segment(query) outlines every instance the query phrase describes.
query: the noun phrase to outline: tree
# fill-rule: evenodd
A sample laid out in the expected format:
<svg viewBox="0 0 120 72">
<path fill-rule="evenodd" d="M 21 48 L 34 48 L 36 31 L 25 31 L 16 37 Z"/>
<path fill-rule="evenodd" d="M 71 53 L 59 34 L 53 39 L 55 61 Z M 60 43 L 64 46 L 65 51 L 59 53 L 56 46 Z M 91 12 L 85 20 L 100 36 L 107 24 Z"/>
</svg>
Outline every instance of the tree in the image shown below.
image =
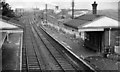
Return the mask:
<svg viewBox="0 0 120 72">
<path fill-rule="evenodd" d="M 12 17 L 10 18 L 15 17 L 15 15 L 9 4 L 5 2 L 1 1 L 0 2 L 0 8 L 2 12 L 2 16 L 3 16 Z"/>
</svg>

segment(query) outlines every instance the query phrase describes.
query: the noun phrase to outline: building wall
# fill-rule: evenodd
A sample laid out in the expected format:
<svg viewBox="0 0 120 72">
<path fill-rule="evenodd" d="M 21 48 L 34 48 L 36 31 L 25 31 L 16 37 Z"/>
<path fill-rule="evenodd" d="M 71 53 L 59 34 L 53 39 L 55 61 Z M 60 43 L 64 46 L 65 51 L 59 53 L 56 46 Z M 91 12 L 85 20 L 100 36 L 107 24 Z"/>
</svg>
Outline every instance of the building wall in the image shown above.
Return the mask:
<svg viewBox="0 0 120 72">
<path fill-rule="evenodd" d="M 116 48 L 119 48 L 118 50 L 120 50 L 120 33 L 120 29 L 111 29 L 110 38 L 110 45 L 111 47 L 115 52 Z M 103 44 L 104 42 L 103 47 L 103 51 L 104 49 L 104 48 L 109 46 L 109 29 L 105 29 L 103 41 L 104 41 Z"/>
<path fill-rule="evenodd" d="M 52 27 L 53 27 L 59 31 L 61 31 L 61 30 L 67 34 L 75 35 L 75 38 L 79 38 L 80 36 L 80 35 L 78 31 L 72 28 L 64 27 L 59 26 L 48 22 L 47 25 L 51 26 Z M 46 23 L 42 22 L 41 23 L 42 25 L 46 25 Z"/>
<path fill-rule="evenodd" d="M 103 45 L 103 47 L 109 46 L 109 42 L 108 44 L 109 40 L 109 30 L 105 30 L 104 35 L 103 42 L 104 40 Z"/>
<path fill-rule="evenodd" d="M 110 45 L 112 46 L 116 46 L 120 45 L 118 42 L 119 42 L 119 38 L 118 38 L 120 34 L 119 33 L 120 30 L 116 29 L 112 29 L 110 35 Z M 105 45 L 104 43 L 105 46 L 109 46 L 109 31 L 110 30 L 106 29 L 104 34 L 105 38 L 104 37 L 105 41 Z"/>
<path fill-rule="evenodd" d="M 115 30 L 111 32 L 111 46 L 116 46 L 117 44 L 117 38 L 116 40 L 117 34 L 117 30 Z"/>
</svg>

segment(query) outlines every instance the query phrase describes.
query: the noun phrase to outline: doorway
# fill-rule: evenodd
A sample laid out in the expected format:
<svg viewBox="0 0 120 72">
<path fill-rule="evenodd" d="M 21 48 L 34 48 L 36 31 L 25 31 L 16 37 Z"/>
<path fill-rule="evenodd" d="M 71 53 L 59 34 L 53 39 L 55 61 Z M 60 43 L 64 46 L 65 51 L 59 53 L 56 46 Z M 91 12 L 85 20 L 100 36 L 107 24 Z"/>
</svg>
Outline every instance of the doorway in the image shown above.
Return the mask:
<svg viewBox="0 0 120 72">
<path fill-rule="evenodd" d="M 101 52 L 102 46 L 103 33 L 105 32 L 101 31 L 93 31 L 91 32 L 86 32 L 86 37 L 85 41 L 84 46 L 92 50 Z"/>
</svg>

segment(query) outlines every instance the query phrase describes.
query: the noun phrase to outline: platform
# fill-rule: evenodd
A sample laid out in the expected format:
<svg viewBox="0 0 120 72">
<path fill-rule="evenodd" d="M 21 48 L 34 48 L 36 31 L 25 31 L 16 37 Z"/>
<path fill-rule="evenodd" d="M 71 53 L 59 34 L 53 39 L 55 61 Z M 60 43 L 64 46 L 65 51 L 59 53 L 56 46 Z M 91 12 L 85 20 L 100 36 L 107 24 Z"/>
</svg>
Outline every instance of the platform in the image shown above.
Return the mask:
<svg viewBox="0 0 120 72">
<path fill-rule="evenodd" d="M 3 44 L 1 50 L 2 48 L 2 70 L 20 70 L 21 68 L 21 64 L 20 66 L 21 62 L 21 59 L 20 61 L 21 55 L 21 34 L 19 33 L 11 33 L 13 34 L 9 34 L 9 41 L 7 41 L 6 37 L 5 40 Z"/>
<path fill-rule="evenodd" d="M 68 35 L 61 33 L 55 29 L 48 26 L 48 27 L 43 26 L 43 29 L 57 41 L 61 44 L 69 51 L 75 56 L 82 60 L 84 60 L 83 62 L 87 65 L 91 67 L 92 68 L 94 68 L 102 70 L 118 70 L 118 62 L 117 61 L 113 61 L 109 59 L 103 58 L 101 56 L 100 60 L 96 58 L 102 55 L 99 54 L 101 53 L 95 52 L 84 47 L 83 48 L 83 43 L 82 39 L 77 40 L 73 39 Z M 85 60 L 87 59 L 89 59 L 90 61 L 92 60 L 96 60 L 92 63 L 91 63 L 88 61 Z M 90 59 L 89 58 L 89 57 L 93 57 L 91 60 Z M 106 66 L 109 65 L 108 67 L 103 66 L 106 65 Z M 99 64 L 100 64 L 103 64 L 100 66 Z M 97 62 L 98 62 L 100 63 L 98 64 Z M 110 65 L 109 63 L 110 61 Z"/>
</svg>

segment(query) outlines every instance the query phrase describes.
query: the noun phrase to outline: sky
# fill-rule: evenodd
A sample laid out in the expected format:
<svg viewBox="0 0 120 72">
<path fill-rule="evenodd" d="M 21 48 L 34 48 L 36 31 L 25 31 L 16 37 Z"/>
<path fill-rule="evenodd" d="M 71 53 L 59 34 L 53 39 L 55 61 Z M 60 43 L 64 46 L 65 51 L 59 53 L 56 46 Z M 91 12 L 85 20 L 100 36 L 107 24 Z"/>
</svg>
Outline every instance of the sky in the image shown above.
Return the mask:
<svg viewBox="0 0 120 72">
<path fill-rule="evenodd" d="M 5 0 L 6 2 L 10 4 L 10 5 L 13 9 L 18 8 L 33 8 L 37 7 L 41 9 L 44 9 L 45 8 L 45 4 L 48 4 L 48 8 L 53 8 L 51 9 L 55 8 L 56 4 L 57 5 L 61 8 L 67 8 L 65 9 L 71 8 L 71 4 L 72 0 Z M 92 9 L 92 8 L 91 4 L 95 1 L 98 3 L 98 8 L 99 10 L 104 9 L 118 9 L 118 3 L 120 0 L 78 0 L 74 0 L 75 4 L 75 8 L 82 9 Z"/>
</svg>

